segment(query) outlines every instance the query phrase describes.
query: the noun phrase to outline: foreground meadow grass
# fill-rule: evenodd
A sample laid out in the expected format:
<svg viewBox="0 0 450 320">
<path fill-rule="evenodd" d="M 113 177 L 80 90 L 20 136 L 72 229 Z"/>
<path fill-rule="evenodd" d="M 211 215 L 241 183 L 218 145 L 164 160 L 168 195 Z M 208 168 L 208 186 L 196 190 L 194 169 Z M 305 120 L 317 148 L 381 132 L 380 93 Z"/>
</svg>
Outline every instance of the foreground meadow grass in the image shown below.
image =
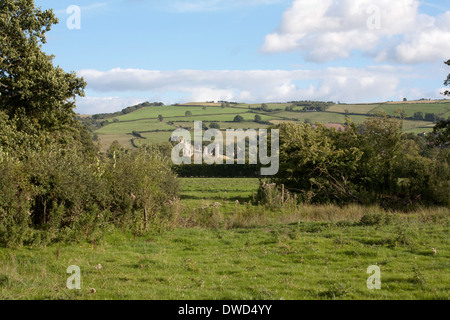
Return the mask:
<svg viewBox="0 0 450 320">
<path fill-rule="evenodd" d="M 450 291 L 450 275 L 449 210 L 422 211 L 407 215 L 366 214 L 356 207 L 340 208 L 324 207 L 303 207 L 298 214 L 287 217 L 274 213 L 269 223 L 265 220 L 255 221 L 251 226 L 227 228 L 174 228 L 160 233 L 152 232 L 140 238 L 115 230 L 98 243 L 79 243 L 15 249 L 0 248 L 0 299 L 66 299 L 101 300 L 116 299 L 161 300 L 260 299 L 264 300 L 345 299 L 448 299 Z M 204 201 L 232 201 L 237 197 L 250 197 L 258 180 L 249 179 L 226 179 L 222 180 L 184 179 L 182 195 L 189 206 L 195 206 Z M 68 290 L 65 284 L 69 276 L 66 271 L 71 264 L 81 267 L 82 290 Z M 367 268 L 373 265 L 381 267 L 382 290 L 368 290 L 366 283 L 368 277 Z"/>
<path fill-rule="evenodd" d="M 0 299 L 215 299 L 262 299 L 266 300 L 293 299 L 448 299 L 450 290 L 448 227 L 437 224 L 406 226 L 365 227 L 315 222 L 305 222 L 286 225 L 277 225 L 258 228 L 228 230 L 180 229 L 160 234 L 150 234 L 146 237 L 137 238 L 117 232 L 107 237 L 105 242 L 97 245 L 79 244 L 38 248 L 24 248 L 17 250 L 0 249 Z M 71 264 L 81 267 L 82 290 L 69 290 L 65 287 L 68 276 L 65 271 Z M 373 291 L 366 289 L 367 267 L 377 264 L 381 270 L 382 289 Z"/>
</svg>

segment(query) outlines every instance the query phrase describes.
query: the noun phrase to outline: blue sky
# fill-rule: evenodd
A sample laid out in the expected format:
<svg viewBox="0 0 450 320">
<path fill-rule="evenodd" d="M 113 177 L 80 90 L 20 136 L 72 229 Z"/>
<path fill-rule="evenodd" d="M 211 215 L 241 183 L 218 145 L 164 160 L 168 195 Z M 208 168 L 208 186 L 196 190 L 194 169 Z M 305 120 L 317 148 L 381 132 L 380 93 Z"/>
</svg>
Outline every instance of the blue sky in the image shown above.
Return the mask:
<svg viewBox="0 0 450 320">
<path fill-rule="evenodd" d="M 67 71 L 75 71 L 87 81 L 86 97 L 77 99 L 77 112 L 85 114 L 112 112 L 143 101 L 161 101 L 167 104 L 194 101 L 228 100 L 250 103 L 301 100 L 319 100 L 349 102 L 374 102 L 403 99 L 442 98 L 443 82 L 450 69 L 442 63 L 450 58 L 450 0 L 376 0 L 168 0 L 164 1 L 141 0 L 86 1 L 82 0 L 36 0 L 36 4 L 44 9 L 53 8 L 60 21 L 48 34 L 44 51 L 55 55 L 54 64 L 59 65 Z M 66 10 L 73 4 L 80 9 L 79 17 Z M 69 28 L 67 22 L 80 21 L 80 28 Z"/>
</svg>

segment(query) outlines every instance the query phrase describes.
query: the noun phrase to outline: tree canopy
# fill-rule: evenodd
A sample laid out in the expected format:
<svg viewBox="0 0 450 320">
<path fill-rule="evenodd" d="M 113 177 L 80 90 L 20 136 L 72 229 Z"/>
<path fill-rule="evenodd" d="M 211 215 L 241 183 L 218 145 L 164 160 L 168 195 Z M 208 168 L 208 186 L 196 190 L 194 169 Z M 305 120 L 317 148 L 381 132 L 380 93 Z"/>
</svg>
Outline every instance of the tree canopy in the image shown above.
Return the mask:
<svg viewBox="0 0 450 320">
<path fill-rule="evenodd" d="M 75 114 L 73 110 L 76 96 L 83 96 L 86 84 L 82 78 L 78 78 L 74 72 L 67 73 L 59 67 L 53 67 L 53 56 L 45 54 L 42 50 L 42 45 L 46 43 L 46 34 L 58 20 L 51 9 L 44 11 L 40 8 L 36 8 L 33 0 L 1 0 L 0 5 L 0 111 L 5 111 L 10 118 L 25 119 L 31 120 L 38 128 L 50 131 L 57 130 L 69 125 L 73 125 L 75 121 Z M 23 129 L 27 126 L 22 121 L 18 121 L 18 129 Z"/>
<path fill-rule="evenodd" d="M 236 115 L 233 121 L 236 122 L 243 122 L 244 120 L 244 118 L 242 116 L 238 115 Z"/>
<path fill-rule="evenodd" d="M 449 86 L 450 84 L 450 73 L 447 77 L 447 78 L 444 83 L 445 86 Z M 450 91 L 448 90 L 447 89 L 444 93 L 444 95 L 450 96 Z M 450 66 L 450 61 L 449 59 L 447 62 L 444 63 Z"/>
<path fill-rule="evenodd" d="M 280 131 L 280 171 L 271 181 L 279 185 L 283 184 L 289 190 L 296 193 L 301 201 L 312 203 L 338 203 L 342 204 L 354 202 L 368 205 L 376 203 L 387 208 L 403 208 L 412 207 L 418 204 L 436 204 L 448 206 L 450 175 L 449 161 L 450 149 L 442 149 L 438 152 L 432 152 L 433 146 L 424 142 L 421 148 L 417 143 L 402 132 L 402 120 L 383 115 L 368 118 L 362 125 L 347 124 L 344 131 L 331 130 L 322 125 L 310 126 L 305 124 L 285 123 L 276 126 Z M 448 141 L 448 123 L 442 122 L 435 130 L 437 136 L 443 144 Z"/>
</svg>

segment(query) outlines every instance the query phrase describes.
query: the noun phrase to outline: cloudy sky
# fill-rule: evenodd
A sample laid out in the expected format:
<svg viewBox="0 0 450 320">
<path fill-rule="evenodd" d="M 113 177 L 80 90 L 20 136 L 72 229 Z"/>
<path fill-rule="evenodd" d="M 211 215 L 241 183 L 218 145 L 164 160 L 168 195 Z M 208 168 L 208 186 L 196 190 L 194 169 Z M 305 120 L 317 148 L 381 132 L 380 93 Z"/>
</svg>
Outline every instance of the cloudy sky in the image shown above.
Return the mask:
<svg viewBox="0 0 450 320">
<path fill-rule="evenodd" d="M 60 0 L 35 0 L 36 4 L 44 9 L 53 8 L 60 21 L 48 35 L 44 51 L 56 56 L 54 63 L 69 71 L 75 71 L 87 81 L 86 97 L 77 99 L 77 113 L 88 114 L 117 111 L 127 106 L 146 101 L 160 101 L 168 104 L 195 101 L 282 102 L 297 100 L 318 100 L 348 102 L 378 102 L 392 100 L 430 98 L 442 98 L 443 82 L 450 70 L 443 62 L 450 59 L 450 0 L 185 0 L 114 0 L 110 1 Z"/>
</svg>

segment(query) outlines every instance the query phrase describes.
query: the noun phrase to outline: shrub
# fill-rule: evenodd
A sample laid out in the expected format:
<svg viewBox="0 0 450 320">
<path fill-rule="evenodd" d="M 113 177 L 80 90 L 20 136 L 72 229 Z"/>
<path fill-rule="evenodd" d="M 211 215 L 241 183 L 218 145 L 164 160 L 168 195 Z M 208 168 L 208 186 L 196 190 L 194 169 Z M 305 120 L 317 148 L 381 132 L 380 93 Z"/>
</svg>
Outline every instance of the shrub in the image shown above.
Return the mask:
<svg viewBox="0 0 450 320">
<path fill-rule="evenodd" d="M 32 190 L 26 179 L 22 173 L 22 165 L 17 161 L 12 159 L 0 150 L 0 237 L 0 241 L 9 247 L 22 245 L 24 241 L 28 240 L 32 234 L 30 214 L 31 210 Z"/>
<path fill-rule="evenodd" d="M 214 122 L 210 124 L 209 128 L 213 129 L 217 129 L 219 130 L 221 129 L 220 124 L 219 124 L 215 122 Z"/>
<path fill-rule="evenodd" d="M 244 118 L 242 116 L 238 115 L 236 115 L 233 121 L 236 122 L 243 122 L 244 120 Z"/>
<path fill-rule="evenodd" d="M 432 151 L 423 152 L 423 148 L 434 148 L 427 145 L 420 148 L 414 139 L 408 138 L 402 131 L 402 121 L 385 115 L 368 118 L 359 128 L 349 122 L 345 131 L 340 132 L 326 128 L 322 125 L 311 126 L 303 124 L 280 124 L 280 172 L 271 180 L 279 185 L 283 184 L 290 190 L 297 193 L 302 202 L 346 204 L 351 203 L 368 204 L 378 204 L 387 209 L 410 210 L 422 205 L 441 205 L 448 206 L 450 202 L 450 182 L 449 150 L 436 148 Z"/>
<path fill-rule="evenodd" d="M 298 199 L 296 195 L 292 195 L 289 191 L 285 190 L 284 185 L 279 186 L 274 183 L 267 183 L 263 181 L 260 181 L 260 185 L 256 194 L 253 199 L 253 203 L 258 204 L 264 205 L 272 209 L 275 209 L 283 207 L 289 208 L 293 210 L 297 209 Z"/>
<path fill-rule="evenodd" d="M 101 164 L 100 160 L 83 155 L 76 149 L 67 149 L 51 146 L 36 157 L 31 158 L 25 163 L 27 177 L 33 186 L 34 196 L 31 210 L 31 217 L 33 225 L 36 229 L 49 233 L 50 240 L 66 238 L 69 233 L 78 239 L 82 236 L 89 238 L 99 226 L 105 224 L 105 217 L 101 212 L 108 210 L 110 200 L 110 196 L 107 183 L 103 178 L 104 168 Z M 87 218 L 90 214 L 92 217 Z"/>
<path fill-rule="evenodd" d="M 158 149 L 148 146 L 143 146 L 138 151 L 112 150 L 113 154 L 108 169 L 107 173 L 112 200 L 111 204 L 112 218 L 115 224 L 126 229 L 132 229 L 134 232 L 139 233 L 147 231 L 155 221 L 161 219 L 160 214 L 169 203 L 172 200 L 176 197 L 178 189 L 178 183 L 175 176 L 172 171 L 168 159 L 163 157 Z"/>
</svg>

